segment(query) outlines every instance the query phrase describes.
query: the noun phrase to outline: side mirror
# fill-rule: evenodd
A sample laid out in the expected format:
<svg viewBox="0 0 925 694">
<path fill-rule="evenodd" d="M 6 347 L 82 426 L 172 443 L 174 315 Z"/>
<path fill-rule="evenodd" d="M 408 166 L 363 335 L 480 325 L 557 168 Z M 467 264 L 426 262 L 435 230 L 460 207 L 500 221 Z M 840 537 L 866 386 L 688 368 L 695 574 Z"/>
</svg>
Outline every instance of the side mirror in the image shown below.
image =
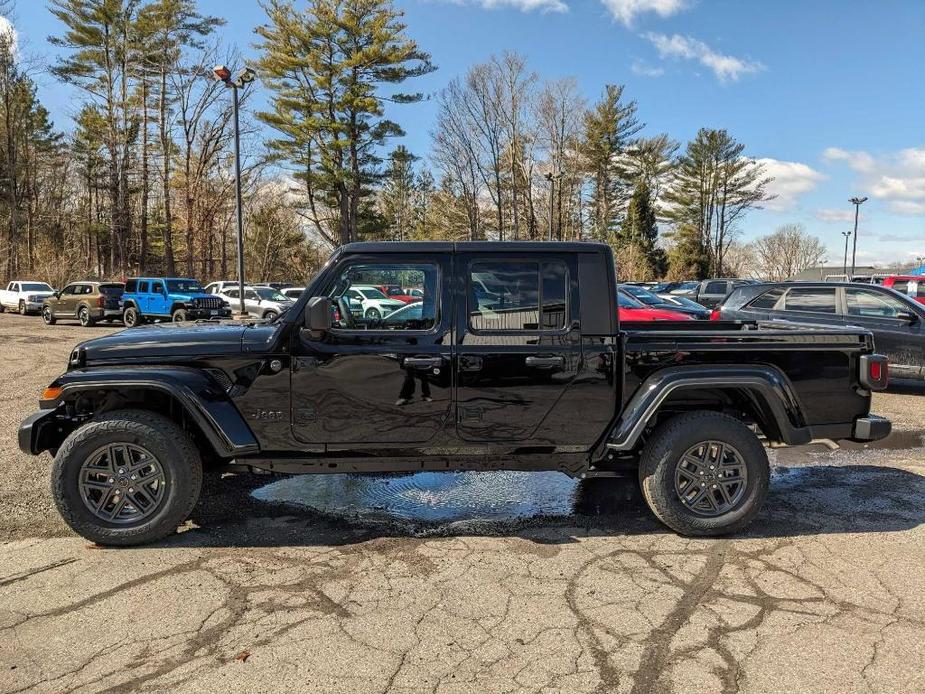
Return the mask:
<svg viewBox="0 0 925 694">
<path fill-rule="evenodd" d="M 895 318 L 906 321 L 910 324 L 915 324 L 918 320 L 918 316 L 911 312 L 900 311 L 895 314 Z"/>
<path fill-rule="evenodd" d="M 304 326 L 311 334 L 313 338 L 318 339 L 331 329 L 332 325 L 332 303 L 330 298 L 321 296 L 311 297 L 307 304 L 304 313 Z"/>
</svg>

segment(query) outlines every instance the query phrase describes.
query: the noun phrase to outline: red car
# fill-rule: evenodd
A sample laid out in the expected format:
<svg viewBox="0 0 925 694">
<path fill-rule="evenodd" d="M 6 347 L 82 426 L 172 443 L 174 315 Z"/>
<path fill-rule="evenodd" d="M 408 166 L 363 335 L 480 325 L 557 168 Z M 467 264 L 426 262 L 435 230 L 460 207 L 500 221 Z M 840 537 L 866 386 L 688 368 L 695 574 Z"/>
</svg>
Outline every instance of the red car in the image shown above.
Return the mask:
<svg viewBox="0 0 925 694">
<path fill-rule="evenodd" d="M 893 289 L 908 296 L 919 303 L 925 304 L 925 276 L 906 276 L 899 275 L 895 276 L 890 276 L 883 279 L 882 285 Z"/>
<path fill-rule="evenodd" d="M 421 289 L 408 288 L 404 288 L 397 285 L 378 285 L 377 288 L 385 294 L 388 298 L 400 301 L 406 304 L 412 303 L 423 300 L 423 293 Z"/>
<path fill-rule="evenodd" d="M 618 317 L 621 322 L 628 321 L 681 321 L 694 320 L 692 316 L 673 311 L 649 307 L 633 297 L 624 292 L 618 292 Z"/>
</svg>

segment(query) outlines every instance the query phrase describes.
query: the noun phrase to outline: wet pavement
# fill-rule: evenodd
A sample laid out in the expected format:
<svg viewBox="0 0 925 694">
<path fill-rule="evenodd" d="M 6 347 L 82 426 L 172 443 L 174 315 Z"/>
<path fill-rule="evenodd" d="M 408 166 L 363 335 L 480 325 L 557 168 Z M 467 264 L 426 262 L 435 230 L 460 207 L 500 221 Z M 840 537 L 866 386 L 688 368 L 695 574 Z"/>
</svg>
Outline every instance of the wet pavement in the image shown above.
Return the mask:
<svg viewBox="0 0 925 694">
<path fill-rule="evenodd" d="M 897 422 L 897 431 L 885 441 L 833 450 L 818 446 L 771 451 L 773 478 L 767 506 L 747 532 L 727 539 L 689 540 L 663 529 L 642 504 L 634 480 L 572 480 L 557 473 L 431 473 L 388 477 L 339 475 L 283 478 L 210 474 L 200 503 L 181 533 L 157 545 L 125 550 L 101 549 L 71 534 L 56 518 L 47 493 L 47 458 L 22 457 L 15 448 L 15 424 L 30 411 L 37 393 L 66 357 L 73 342 L 101 332 L 77 328 L 47 333 L 64 339 L 45 342 L 41 322 L 3 315 L 0 328 L 15 338 L 0 342 L 0 378 L 10 385 L 0 398 L 0 465 L 17 473 L 0 478 L 0 692 L 517 692 L 925 692 L 925 455 L 921 388 L 877 396 L 875 410 Z"/>
</svg>

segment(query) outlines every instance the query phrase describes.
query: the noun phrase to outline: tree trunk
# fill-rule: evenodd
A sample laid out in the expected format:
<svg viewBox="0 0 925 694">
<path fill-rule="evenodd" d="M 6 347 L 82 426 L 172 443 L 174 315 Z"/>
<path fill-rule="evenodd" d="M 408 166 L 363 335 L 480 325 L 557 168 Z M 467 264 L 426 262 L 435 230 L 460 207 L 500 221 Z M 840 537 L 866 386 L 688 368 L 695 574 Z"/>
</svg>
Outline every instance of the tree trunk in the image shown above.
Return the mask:
<svg viewBox="0 0 925 694">
<path fill-rule="evenodd" d="M 168 57 L 165 53 L 162 57 L 160 77 L 159 112 L 159 130 L 162 158 L 162 188 L 164 203 L 164 224 L 163 231 L 165 270 L 167 275 L 172 276 L 176 274 L 174 253 L 172 242 L 172 216 L 170 186 L 170 143 L 167 125 L 167 69 L 166 62 Z"/>
<path fill-rule="evenodd" d="M 148 211 L 149 189 L 149 169 L 148 165 L 149 151 L 149 139 L 148 86 L 147 77 L 143 76 L 141 81 L 142 103 L 142 136 L 141 167 L 141 204 L 139 264 L 139 274 L 144 275 L 146 271 L 146 264 L 148 249 Z"/>
</svg>

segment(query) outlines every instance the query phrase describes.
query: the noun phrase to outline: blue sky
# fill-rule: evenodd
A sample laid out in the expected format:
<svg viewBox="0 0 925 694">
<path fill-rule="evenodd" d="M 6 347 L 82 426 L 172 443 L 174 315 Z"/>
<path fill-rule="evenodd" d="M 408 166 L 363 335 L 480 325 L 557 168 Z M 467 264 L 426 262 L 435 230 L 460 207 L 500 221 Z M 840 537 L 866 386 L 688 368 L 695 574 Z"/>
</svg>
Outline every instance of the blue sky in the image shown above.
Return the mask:
<svg viewBox="0 0 925 694">
<path fill-rule="evenodd" d="M 726 128 L 747 146 L 746 153 L 766 161 L 779 197 L 764 210 L 752 214 L 742 225 L 745 239 L 768 232 L 781 223 L 801 222 L 830 248 L 829 264 L 841 265 L 843 242 L 840 232 L 852 228 L 850 196 L 865 195 L 858 245 L 858 262 L 889 262 L 925 256 L 925 1 L 780 0 L 776 2 L 712 0 L 399 0 L 411 36 L 432 55 L 440 70 L 416 82 L 419 90 L 433 94 L 471 65 L 506 49 L 521 52 L 541 78 L 574 76 L 591 102 L 608 82 L 626 84 L 626 95 L 637 100 L 647 134 L 665 132 L 683 143 L 702 126 Z M 246 57 L 255 55 L 253 27 L 265 20 L 256 1 L 199 0 L 203 13 L 220 16 L 235 8 L 221 32 L 226 41 L 239 45 Z M 50 60 L 55 52 L 44 39 L 60 29 L 41 0 L 20 0 L 15 25 L 25 52 Z M 397 107 L 391 113 L 408 132 L 403 142 L 416 154 L 427 154 L 434 115 L 433 102 Z M 69 129 L 73 95 L 44 75 L 39 94 L 51 111 L 59 128 Z"/>
</svg>

